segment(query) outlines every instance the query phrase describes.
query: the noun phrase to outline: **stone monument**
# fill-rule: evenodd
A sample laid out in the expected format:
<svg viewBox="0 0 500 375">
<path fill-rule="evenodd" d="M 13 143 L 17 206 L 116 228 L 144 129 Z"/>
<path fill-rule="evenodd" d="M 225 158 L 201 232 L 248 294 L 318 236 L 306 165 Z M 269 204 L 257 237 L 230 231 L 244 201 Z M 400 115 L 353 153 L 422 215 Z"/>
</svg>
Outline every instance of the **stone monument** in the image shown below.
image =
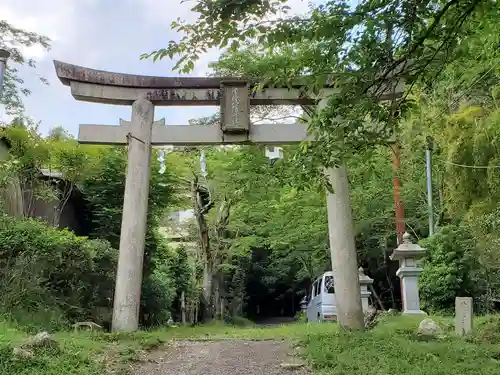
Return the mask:
<svg viewBox="0 0 500 375">
<path fill-rule="evenodd" d="M 415 314 L 426 315 L 420 308 L 419 288 L 418 283 L 419 276 L 422 271 L 422 268 L 418 266 L 417 261 L 419 259 L 425 254 L 425 249 L 416 244 L 412 243 L 409 234 L 405 233 L 403 236 L 403 241 L 393 252 L 390 259 L 399 261 L 399 268 L 396 274 L 401 280 L 403 310 L 403 314 Z"/>
<path fill-rule="evenodd" d="M 470 297 L 456 297 L 455 302 L 455 330 L 458 335 L 462 336 L 471 333 L 473 325 L 473 299 Z"/>
</svg>

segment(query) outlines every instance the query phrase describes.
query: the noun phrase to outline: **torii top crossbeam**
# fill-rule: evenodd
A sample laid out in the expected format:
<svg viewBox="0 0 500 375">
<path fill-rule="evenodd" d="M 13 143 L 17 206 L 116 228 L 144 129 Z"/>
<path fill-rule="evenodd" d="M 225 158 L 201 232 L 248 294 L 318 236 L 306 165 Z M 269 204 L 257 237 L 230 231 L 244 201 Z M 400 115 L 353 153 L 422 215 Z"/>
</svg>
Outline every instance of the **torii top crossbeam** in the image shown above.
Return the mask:
<svg viewBox="0 0 500 375">
<path fill-rule="evenodd" d="M 54 61 L 57 76 L 63 84 L 71 87 L 72 95 L 78 100 L 108 104 L 131 105 L 138 97 L 145 97 L 156 106 L 211 106 L 221 104 L 222 94 L 222 87 L 227 86 L 249 89 L 259 83 L 255 80 L 247 80 L 231 77 L 162 77 L 115 73 L 87 68 L 58 61 Z M 316 104 L 319 99 L 339 91 L 333 85 L 327 86 L 317 95 L 306 94 L 303 84 L 295 83 L 289 88 L 278 88 L 266 87 L 260 90 L 252 90 L 250 94 L 250 105 L 309 105 Z M 403 87 L 398 83 L 396 89 L 388 89 L 382 99 L 400 95 L 403 91 Z"/>
<path fill-rule="evenodd" d="M 54 60 L 57 76 L 64 85 L 70 86 L 72 95 L 78 100 L 108 104 L 131 105 L 140 98 L 147 99 L 153 106 L 220 106 L 221 114 L 221 124 L 192 126 L 176 125 L 163 126 L 157 121 L 153 127 L 152 145 L 191 145 L 240 143 L 281 144 L 295 143 L 309 138 L 306 127 L 302 123 L 290 124 L 250 124 L 250 105 L 315 105 L 321 99 L 338 92 L 339 88 L 325 87 L 316 95 L 306 91 L 305 87 L 298 84 L 287 87 L 266 87 L 253 90 L 259 82 L 235 78 L 213 77 L 161 77 L 114 73 L 82 67 Z M 79 143 L 104 144 L 124 144 L 128 142 L 126 135 L 130 133 L 130 127 L 126 121 L 121 127 L 90 124 L 80 125 Z M 403 94 L 403 85 L 389 82 L 381 98 L 389 98 Z"/>
</svg>

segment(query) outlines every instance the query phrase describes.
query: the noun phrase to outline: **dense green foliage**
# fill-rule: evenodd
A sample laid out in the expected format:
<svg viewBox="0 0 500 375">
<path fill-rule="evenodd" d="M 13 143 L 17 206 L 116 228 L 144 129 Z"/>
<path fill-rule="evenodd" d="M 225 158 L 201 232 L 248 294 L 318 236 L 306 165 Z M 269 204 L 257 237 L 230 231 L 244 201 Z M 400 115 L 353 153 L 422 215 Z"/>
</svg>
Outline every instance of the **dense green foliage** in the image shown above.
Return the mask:
<svg viewBox="0 0 500 375">
<path fill-rule="evenodd" d="M 427 250 L 426 256 L 423 263 L 424 269 L 420 281 L 420 293 L 425 302 L 423 307 L 428 311 L 450 311 L 454 305 L 455 297 L 461 297 L 468 296 L 479 297 L 484 290 L 481 280 L 479 266 L 477 259 L 478 254 L 474 239 L 467 229 L 450 225 L 442 228 L 437 234 L 424 241 L 423 245 Z"/>
<path fill-rule="evenodd" d="M 29 193 L 24 196 L 24 216 L 33 216 L 37 204 L 55 199 L 57 212 L 63 212 L 68 204 L 73 203 L 79 217 L 77 231 L 89 238 L 79 237 L 68 231 L 56 229 L 34 220 L 5 217 L 0 234 L 4 248 L 0 257 L 2 261 L 2 282 L 9 292 L 2 305 L 2 310 L 20 319 L 28 312 L 33 324 L 43 326 L 48 324 L 47 315 L 54 315 L 53 327 L 87 319 L 95 321 L 106 326 L 110 324 L 120 232 L 126 165 L 126 151 L 121 148 L 79 146 L 75 140 L 66 135 L 42 137 L 31 127 L 14 123 L 2 130 L 2 135 L 10 141 L 9 157 L 1 162 L 5 166 L 2 187 L 17 178 L 20 182 L 20 187 Z M 146 326 L 165 324 L 173 312 L 178 311 L 178 293 L 186 288 L 184 280 L 189 280 L 191 273 L 186 257 L 169 248 L 165 238 L 158 234 L 159 222 L 168 206 L 176 204 L 177 200 L 171 173 L 158 174 L 159 165 L 155 164 L 151 175 L 150 204 L 144 267 L 144 280 L 141 307 L 141 323 Z M 62 173 L 63 179 L 45 181 L 39 177 L 43 168 Z M 57 226 L 68 223 L 59 223 L 60 214 L 56 214 L 49 224 Z"/>
<path fill-rule="evenodd" d="M 178 58 L 176 68 L 184 72 L 192 71 L 200 54 L 212 47 L 227 49 L 229 54 L 239 53 L 249 45 L 252 53 L 245 59 L 263 82 L 287 86 L 299 78 L 313 93 L 332 80 L 341 93 L 328 97 L 328 106 L 312 115 L 308 125 L 316 140 L 302 149 L 303 162 L 311 167 L 339 165 L 343 157 L 366 149 L 374 145 L 387 142 L 393 134 L 398 132 L 401 116 L 410 108 L 413 101 L 409 95 L 391 99 L 389 104 L 380 101 L 389 86 L 391 92 L 395 80 L 404 79 L 409 86 L 432 83 L 447 64 L 461 56 L 463 37 L 479 27 L 483 29 L 491 28 L 490 21 L 499 10 L 494 0 L 447 1 L 429 1 L 415 4 L 409 1 L 367 0 L 351 6 L 350 2 L 334 0 L 312 5 L 309 14 L 288 17 L 284 0 L 231 2 L 207 0 L 197 0 L 193 9 L 200 13 L 197 20 L 190 24 L 181 20 L 172 23 L 171 28 L 184 34 L 179 42 L 171 41 L 168 46 L 144 55 L 143 58 Z M 366 126 L 369 120 L 377 126 Z"/>
<path fill-rule="evenodd" d="M 208 157 L 217 160 L 231 155 L 225 163 L 213 162 L 210 171 L 227 177 L 212 176 L 220 196 L 229 194 L 233 202 L 228 235 L 232 240 L 225 260 L 248 277 L 246 289 L 248 296 L 267 294 L 281 306 L 285 295 L 301 293 L 311 276 L 330 267 L 323 191 L 318 182 L 323 166 L 337 165 L 344 159 L 348 165 L 359 262 L 375 280 L 375 287 L 387 308 L 399 303 L 399 282 L 395 276 L 396 265 L 388 257 L 396 245 L 392 180 L 396 175 L 401 181 L 407 231 L 417 240 L 428 237 L 425 162 L 426 137 L 434 138 L 433 191 L 435 232 L 444 227 L 449 229 L 429 242 L 428 268 L 422 280 L 423 296 L 428 309 L 452 309 L 455 295 L 472 294 L 482 311 L 492 308 L 492 298 L 500 294 L 496 233 L 498 192 L 498 80 L 500 71 L 498 3 L 489 0 L 415 2 L 366 0 L 352 6 L 342 0 L 311 5 L 308 14 L 293 17 L 286 14 L 284 1 L 234 2 L 198 0 L 193 9 L 200 14 L 194 23 L 175 21 L 171 27 L 184 35 L 180 40 L 143 57 L 177 59 L 177 70 L 191 72 L 199 54 L 211 47 L 222 48 L 222 57 L 212 65 L 215 75 L 258 78 L 263 84 L 288 85 L 301 76 L 307 89 L 314 92 L 332 77 L 341 94 L 331 96 L 325 109 L 316 113 L 307 108 L 303 117 L 316 141 L 296 147 L 285 147 L 285 159 L 270 167 L 258 147 L 218 151 Z M 389 77 L 404 79 L 406 90 L 404 97 L 380 102 L 383 84 Z M 401 168 L 395 172 L 392 166 L 392 149 L 401 147 Z M 277 114 L 276 108 L 255 108 L 253 115 Z M 231 261 L 234 253 L 251 262 Z M 454 259 L 453 263 L 440 268 L 446 259 Z M 366 126 L 368 121 L 378 126 Z"/>
<path fill-rule="evenodd" d="M 106 240 L 89 240 L 79 237 L 66 230 L 59 230 L 39 221 L 32 219 L 21 220 L 2 216 L 0 220 L 0 285 L 4 292 L 0 307 L 1 311 L 9 313 L 28 327 L 38 328 L 39 327 L 56 328 L 69 322 L 81 321 L 89 319 L 99 321 L 99 309 L 109 309 L 112 300 L 117 253 Z"/>
</svg>

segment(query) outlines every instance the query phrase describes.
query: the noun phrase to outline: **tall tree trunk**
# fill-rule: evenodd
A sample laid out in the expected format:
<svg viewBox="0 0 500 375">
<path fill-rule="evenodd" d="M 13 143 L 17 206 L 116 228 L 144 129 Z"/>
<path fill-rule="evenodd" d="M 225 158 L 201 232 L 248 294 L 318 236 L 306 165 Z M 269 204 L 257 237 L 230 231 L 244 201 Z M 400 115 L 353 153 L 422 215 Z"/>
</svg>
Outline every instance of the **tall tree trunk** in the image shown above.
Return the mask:
<svg viewBox="0 0 500 375">
<path fill-rule="evenodd" d="M 212 203 L 209 197 L 206 203 L 206 189 L 204 189 L 199 185 L 197 176 L 194 176 L 191 186 L 192 197 L 194 212 L 196 220 L 198 232 L 199 252 L 199 256 L 203 261 L 204 266 L 203 279 L 203 317 L 205 321 L 213 319 L 212 308 L 212 290 L 213 268 L 213 262 L 210 251 L 210 245 L 208 227 L 206 222 L 205 215 L 211 207 Z"/>
<path fill-rule="evenodd" d="M 215 277 L 214 280 L 214 295 L 215 315 L 215 319 L 218 320 L 222 320 L 223 316 L 222 317 L 221 304 L 221 297 L 219 281 L 217 277 Z"/>
<path fill-rule="evenodd" d="M 211 264 L 211 261 L 207 259 L 204 264 L 203 281 L 203 300 L 204 308 L 203 317 L 204 321 L 209 321 L 213 319 L 213 313 L 212 309 L 213 303 L 212 299 L 213 291 L 213 282 L 212 284 L 213 276 L 213 268 Z"/>
<path fill-rule="evenodd" d="M 182 324 L 186 324 L 186 308 L 185 293 L 183 290 L 181 293 L 181 322 Z"/>
<path fill-rule="evenodd" d="M 20 218 L 24 217 L 24 199 L 18 176 L 14 176 L 11 180 L 7 182 L 6 186 L 2 190 L 1 192 L 4 197 L 4 200 L 6 204 L 5 208 L 8 215 L 15 217 Z"/>
<path fill-rule="evenodd" d="M 216 250 L 214 253 L 214 259 L 217 271 L 214 276 L 214 281 L 216 293 L 216 297 L 214 302 L 216 307 L 216 319 L 223 320 L 224 318 L 224 304 L 223 300 L 226 293 L 224 289 L 224 275 L 220 269 L 220 265 L 224 264 L 226 252 L 226 245 L 225 240 L 227 232 L 227 227 L 229 223 L 230 211 L 230 202 L 225 196 L 219 207 L 217 217 L 215 235 L 216 233 Z"/>
</svg>

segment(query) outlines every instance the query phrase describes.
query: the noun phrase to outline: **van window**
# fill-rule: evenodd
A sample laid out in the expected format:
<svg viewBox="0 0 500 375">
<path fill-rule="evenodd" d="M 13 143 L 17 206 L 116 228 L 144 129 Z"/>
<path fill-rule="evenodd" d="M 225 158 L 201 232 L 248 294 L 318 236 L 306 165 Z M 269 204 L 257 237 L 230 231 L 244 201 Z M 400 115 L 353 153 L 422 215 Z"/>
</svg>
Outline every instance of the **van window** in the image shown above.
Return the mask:
<svg viewBox="0 0 500 375">
<path fill-rule="evenodd" d="M 315 296 L 319 295 L 321 290 L 321 279 L 319 279 L 315 281 L 315 286 L 316 284 L 315 291 Z"/>
<path fill-rule="evenodd" d="M 324 285 L 324 289 L 325 293 L 332 294 L 336 293 L 335 292 L 334 285 L 334 280 L 333 276 L 329 275 L 328 275 L 324 277 L 325 282 Z"/>
</svg>

